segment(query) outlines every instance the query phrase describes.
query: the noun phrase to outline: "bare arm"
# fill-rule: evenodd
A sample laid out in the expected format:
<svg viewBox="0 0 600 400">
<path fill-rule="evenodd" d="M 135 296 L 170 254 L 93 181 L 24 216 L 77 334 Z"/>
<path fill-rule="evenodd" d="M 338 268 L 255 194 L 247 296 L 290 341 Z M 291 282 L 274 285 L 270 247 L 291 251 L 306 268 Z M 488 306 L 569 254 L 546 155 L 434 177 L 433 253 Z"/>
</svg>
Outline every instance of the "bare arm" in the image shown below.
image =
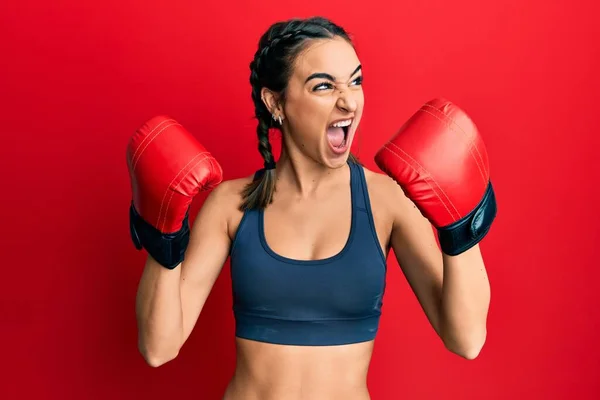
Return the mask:
<svg viewBox="0 0 600 400">
<path fill-rule="evenodd" d="M 395 215 L 391 238 L 391 244 L 400 265 L 407 279 L 431 324 L 449 350 L 469 360 L 477 357 L 485 341 L 487 316 L 490 299 L 490 287 L 486 271 L 478 244 L 461 255 L 452 257 L 444 254 L 439 250 L 431 224 L 421 213 L 411 200 L 406 197 L 399 186 L 394 184 L 391 196 L 397 201 L 394 205 Z"/>
<path fill-rule="evenodd" d="M 149 365 L 157 367 L 175 358 L 192 331 L 208 296 L 227 258 L 230 244 L 227 228 L 227 214 L 222 199 L 227 186 L 225 181 L 208 195 L 192 226 L 190 240 L 186 253 L 184 262 L 174 269 L 169 270 L 161 266 L 149 256 L 138 287 L 136 302 L 136 310 L 138 326 L 138 348 Z"/>
</svg>

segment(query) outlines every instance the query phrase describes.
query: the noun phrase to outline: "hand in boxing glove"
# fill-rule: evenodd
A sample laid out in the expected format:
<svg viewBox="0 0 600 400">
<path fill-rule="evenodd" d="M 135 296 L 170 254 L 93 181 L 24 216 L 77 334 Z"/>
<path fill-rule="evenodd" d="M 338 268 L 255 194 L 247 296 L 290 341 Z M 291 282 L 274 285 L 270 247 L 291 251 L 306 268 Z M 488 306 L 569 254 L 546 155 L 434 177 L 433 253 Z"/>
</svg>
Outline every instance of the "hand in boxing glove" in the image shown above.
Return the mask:
<svg viewBox="0 0 600 400">
<path fill-rule="evenodd" d="M 482 139 L 475 125 L 465 112 L 454 104 L 444 99 L 435 99 L 423 105 L 376 154 L 375 161 L 379 168 L 397 182 L 422 213 L 437 229 L 441 248 L 444 253 L 452 256 L 459 255 L 477 244 L 486 236 L 497 213 L 495 196 L 490 179 L 488 156 Z"/>
<path fill-rule="evenodd" d="M 217 186 L 223 179 L 222 168 L 212 155 L 178 122 L 165 116 L 158 116 L 149 120 L 137 130 L 130 140 L 127 149 L 127 162 L 131 180 L 132 198 L 130 209 L 130 230 L 132 241 L 138 250 L 144 249 L 160 264 L 169 269 L 175 268 L 183 261 L 190 235 L 188 214 L 193 197 L 202 190 L 209 190 Z"/>
</svg>

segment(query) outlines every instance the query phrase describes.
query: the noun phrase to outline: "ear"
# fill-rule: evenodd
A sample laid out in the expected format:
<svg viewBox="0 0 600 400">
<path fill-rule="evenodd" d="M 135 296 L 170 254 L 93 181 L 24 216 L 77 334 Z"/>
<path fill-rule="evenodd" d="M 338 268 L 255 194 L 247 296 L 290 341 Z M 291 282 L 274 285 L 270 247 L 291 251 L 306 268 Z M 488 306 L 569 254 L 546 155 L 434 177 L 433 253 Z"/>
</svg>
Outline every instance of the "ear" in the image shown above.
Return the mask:
<svg viewBox="0 0 600 400">
<path fill-rule="evenodd" d="M 261 90 L 261 97 L 263 102 L 271 114 L 277 116 L 275 117 L 281 116 L 283 119 L 283 108 L 280 103 L 278 94 L 275 93 L 268 89 L 263 87 Z"/>
</svg>

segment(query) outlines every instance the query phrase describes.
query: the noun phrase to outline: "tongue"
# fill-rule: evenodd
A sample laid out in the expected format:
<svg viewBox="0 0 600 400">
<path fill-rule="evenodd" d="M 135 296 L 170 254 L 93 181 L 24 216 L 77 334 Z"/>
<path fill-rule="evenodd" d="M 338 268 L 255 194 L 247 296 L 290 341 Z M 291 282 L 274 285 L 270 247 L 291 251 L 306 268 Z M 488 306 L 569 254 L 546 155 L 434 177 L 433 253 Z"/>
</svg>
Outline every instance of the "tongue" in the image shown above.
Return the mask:
<svg viewBox="0 0 600 400">
<path fill-rule="evenodd" d="M 344 139 L 344 132 L 342 128 L 340 127 L 331 127 L 333 128 L 328 128 L 327 132 L 327 136 L 330 143 L 335 147 L 339 147 L 342 143 Z"/>
</svg>

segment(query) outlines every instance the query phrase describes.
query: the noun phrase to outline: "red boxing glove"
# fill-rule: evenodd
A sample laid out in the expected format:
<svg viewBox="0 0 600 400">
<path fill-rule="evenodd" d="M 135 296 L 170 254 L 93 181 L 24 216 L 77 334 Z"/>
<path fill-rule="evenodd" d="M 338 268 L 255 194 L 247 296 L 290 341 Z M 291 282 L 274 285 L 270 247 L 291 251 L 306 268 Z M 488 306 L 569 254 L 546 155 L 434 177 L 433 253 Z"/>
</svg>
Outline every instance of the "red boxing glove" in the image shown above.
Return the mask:
<svg viewBox="0 0 600 400">
<path fill-rule="evenodd" d="M 376 154 L 375 161 L 381 170 L 394 179 L 403 189 L 406 194 L 437 229 L 442 251 L 449 255 L 458 255 L 480 242 L 487 234 L 496 215 L 497 211 L 494 192 L 490 181 L 488 155 L 482 139 L 475 125 L 465 112 L 447 100 L 435 99 L 424 104 Z"/>
<path fill-rule="evenodd" d="M 137 249 L 145 248 L 154 259 L 166 268 L 173 269 L 183 261 L 185 251 L 189 242 L 190 230 L 188 216 L 189 208 L 194 197 L 201 190 L 210 190 L 219 184 L 223 178 L 222 168 L 209 152 L 179 123 L 165 116 L 158 116 L 151 119 L 141 126 L 132 137 L 127 148 L 127 162 L 131 180 L 132 200 L 130 208 L 130 229 L 131 237 Z"/>
</svg>

